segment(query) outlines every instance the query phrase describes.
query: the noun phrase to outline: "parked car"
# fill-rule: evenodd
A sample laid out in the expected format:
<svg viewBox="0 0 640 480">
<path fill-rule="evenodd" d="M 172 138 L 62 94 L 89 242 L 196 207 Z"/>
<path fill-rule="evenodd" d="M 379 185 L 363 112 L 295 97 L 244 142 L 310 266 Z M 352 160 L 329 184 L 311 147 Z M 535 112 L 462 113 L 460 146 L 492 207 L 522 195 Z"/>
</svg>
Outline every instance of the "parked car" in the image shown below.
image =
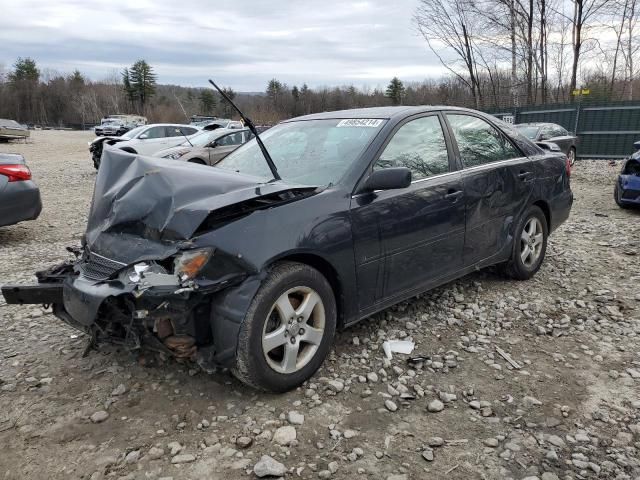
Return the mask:
<svg viewBox="0 0 640 480">
<path fill-rule="evenodd" d="M 97 136 L 106 135 L 119 136 L 134 128 L 147 124 L 147 118 L 143 116 L 133 115 L 116 114 L 105 117 L 101 120 L 101 124 L 94 127 L 94 132 Z"/>
<path fill-rule="evenodd" d="M 614 191 L 614 198 L 619 207 L 626 208 L 634 206 L 640 207 L 640 141 L 634 143 L 636 150 L 623 164 L 621 171 L 617 179 Z"/>
<path fill-rule="evenodd" d="M 98 172 L 86 233 L 76 259 L 39 273 L 38 286 L 6 285 L 1 289 L 8 304 L 50 303 L 56 316 L 91 335 L 94 342 L 113 341 L 134 348 L 144 345 L 181 358 L 195 359 L 203 366 L 222 365 L 230 368 L 240 380 L 264 390 L 285 391 L 300 385 L 319 368 L 331 347 L 336 329 L 348 326 L 390 306 L 486 266 L 499 264 L 510 277 L 524 281 L 536 274 L 544 259 L 549 234 L 568 218 L 573 199 L 567 156 L 542 150 L 504 122 L 469 109 L 424 106 L 372 108 L 320 113 L 286 121 L 266 131 L 262 138 L 274 165 L 269 163 L 254 138 L 212 167 L 131 155 L 112 149 L 105 150 L 103 167 Z"/>
<path fill-rule="evenodd" d="M 190 138 L 178 146 L 163 150 L 156 153 L 152 156 L 157 157 L 202 164 L 211 166 L 216 164 L 227 155 L 243 144 L 254 137 L 248 129 L 239 130 L 233 129 L 216 129 L 212 131 L 204 131 Z"/>
<path fill-rule="evenodd" d="M 27 165 L 23 156 L 18 154 L 12 154 L 0 153 L 0 226 L 5 226 L 15 224 L 19 222 L 36 219 L 40 214 L 42 207 L 39 189 L 32 179 L 31 172 Z"/>
<path fill-rule="evenodd" d="M 571 167 L 573 166 L 577 157 L 577 153 L 578 137 L 570 133 L 563 127 L 559 125 L 551 123 L 522 123 L 515 126 L 521 133 L 534 142 L 546 142 L 556 144 L 560 149 L 569 159 Z"/>
<path fill-rule="evenodd" d="M 20 139 L 25 139 L 29 137 L 30 133 L 27 127 L 13 120 L 5 119 L 0 119 L 0 141 L 6 141 Z"/>
<path fill-rule="evenodd" d="M 120 136 L 99 137 L 89 143 L 89 148 L 95 168 L 99 168 L 105 144 L 129 153 L 145 155 L 151 155 L 161 150 L 184 143 L 185 139 L 200 132 L 200 130 L 194 127 L 180 124 L 154 124 L 137 127 Z"/>
</svg>

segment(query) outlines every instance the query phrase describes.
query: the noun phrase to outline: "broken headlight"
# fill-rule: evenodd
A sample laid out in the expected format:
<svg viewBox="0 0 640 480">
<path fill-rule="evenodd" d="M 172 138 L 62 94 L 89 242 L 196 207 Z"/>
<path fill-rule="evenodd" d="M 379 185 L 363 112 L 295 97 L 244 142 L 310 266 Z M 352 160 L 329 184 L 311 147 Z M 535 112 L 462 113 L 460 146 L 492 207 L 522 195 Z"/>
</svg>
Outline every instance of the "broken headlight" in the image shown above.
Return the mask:
<svg viewBox="0 0 640 480">
<path fill-rule="evenodd" d="M 213 250 L 209 248 L 204 248 L 200 249 L 188 250 L 176 255 L 174 262 L 174 274 L 177 275 L 181 282 L 193 279 L 207 263 L 213 254 Z"/>
</svg>

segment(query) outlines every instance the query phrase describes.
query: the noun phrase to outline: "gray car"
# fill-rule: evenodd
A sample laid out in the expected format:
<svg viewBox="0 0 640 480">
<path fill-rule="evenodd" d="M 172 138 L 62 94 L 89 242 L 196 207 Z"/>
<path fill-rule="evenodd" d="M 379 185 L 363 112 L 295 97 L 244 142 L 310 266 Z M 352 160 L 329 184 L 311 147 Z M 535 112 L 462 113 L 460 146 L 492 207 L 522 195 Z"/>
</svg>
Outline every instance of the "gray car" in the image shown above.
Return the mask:
<svg viewBox="0 0 640 480">
<path fill-rule="evenodd" d="M 163 158 L 213 166 L 243 144 L 253 138 L 253 134 L 247 129 L 232 129 L 221 128 L 210 131 L 205 131 L 187 140 L 178 146 L 162 150 L 152 156 Z"/>
<path fill-rule="evenodd" d="M 563 153 L 568 157 L 571 167 L 575 163 L 577 151 L 578 137 L 569 132 L 563 127 L 559 125 L 551 123 L 522 123 L 513 126 L 525 136 L 534 142 L 543 142 L 552 143 L 558 146 Z"/>
<path fill-rule="evenodd" d="M 31 178 L 31 171 L 27 166 L 24 157 L 18 154 L 10 154 L 0 153 L 0 226 L 11 225 L 23 221 L 36 219 L 40 214 L 42 206 L 39 189 Z"/>
</svg>

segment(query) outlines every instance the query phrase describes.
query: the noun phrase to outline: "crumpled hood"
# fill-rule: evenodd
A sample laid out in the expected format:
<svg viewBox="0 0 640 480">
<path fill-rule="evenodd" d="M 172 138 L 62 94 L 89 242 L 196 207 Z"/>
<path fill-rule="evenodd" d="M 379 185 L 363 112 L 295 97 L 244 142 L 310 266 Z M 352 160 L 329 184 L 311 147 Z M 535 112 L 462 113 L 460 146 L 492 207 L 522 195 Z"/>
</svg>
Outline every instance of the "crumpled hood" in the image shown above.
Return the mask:
<svg viewBox="0 0 640 480">
<path fill-rule="evenodd" d="M 187 246 L 194 233 L 212 211 L 241 202 L 267 195 L 303 187 L 282 182 L 261 183 L 255 178 L 210 167 L 130 154 L 113 149 L 105 149 L 97 176 L 85 239 L 90 251 L 127 264 L 142 260 L 164 258 Z"/>
</svg>

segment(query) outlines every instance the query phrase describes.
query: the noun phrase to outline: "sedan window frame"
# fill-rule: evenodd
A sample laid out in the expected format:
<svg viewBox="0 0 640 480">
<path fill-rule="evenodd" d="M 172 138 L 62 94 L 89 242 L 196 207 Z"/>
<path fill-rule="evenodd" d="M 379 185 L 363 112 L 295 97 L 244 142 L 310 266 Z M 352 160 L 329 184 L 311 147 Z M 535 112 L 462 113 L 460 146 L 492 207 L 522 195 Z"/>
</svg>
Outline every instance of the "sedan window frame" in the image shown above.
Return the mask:
<svg viewBox="0 0 640 480">
<path fill-rule="evenodd" d="M 449 161 L 449 171 L 437 175 L 415 180 L 412 178 L 411 185 L 454 173 L 459 170 L 454 157 L 454 153 L 450 129 L 443 116 L 441 110 L 431 110 L 422 112 L 405 117 L 395 123 L 391 129 L 386 134 L 384 141 L 380 144 L 372 155 L 368 163 L 365 167 L 361 175 L 355 183 L 351 193 L 352 198 L 361 194 L 360 191 L 369 176 L 372 174 L 374 166 L 384 152 L 387 146 L 391 141 L 399 129 L 408 123 L 414 120 L 425 117 L 434 116 L 438 116 L 443 133 Z M 383 133 L 382 130 L 379 134 Z"/>
<path fill-rule="evenodd" d="M 442 115 L 445 122 L 450 133 L 455 153 L 455 159 L 461 171 L 468 171 L 474 169 L 486 168 L 488 166 L 495 165 L 502 163 L 514 161 L 523 158 L 529 158 L 529 156 L 524 154 L 522 150 L 506 132 L 495 123 L 488 118 L 475 112 L 463 110 L 455 110 L 442 110 Z M 512 146 L 521 156 L 508 159 L 497 160 L 479 165 L 471 166 L 465 166 L 460 153 L 457 140 L 450 124 L 447 118 L 448 114 L 464 115 L 474 117 L 484 121 L 499 132 Z"/>
</svg>

